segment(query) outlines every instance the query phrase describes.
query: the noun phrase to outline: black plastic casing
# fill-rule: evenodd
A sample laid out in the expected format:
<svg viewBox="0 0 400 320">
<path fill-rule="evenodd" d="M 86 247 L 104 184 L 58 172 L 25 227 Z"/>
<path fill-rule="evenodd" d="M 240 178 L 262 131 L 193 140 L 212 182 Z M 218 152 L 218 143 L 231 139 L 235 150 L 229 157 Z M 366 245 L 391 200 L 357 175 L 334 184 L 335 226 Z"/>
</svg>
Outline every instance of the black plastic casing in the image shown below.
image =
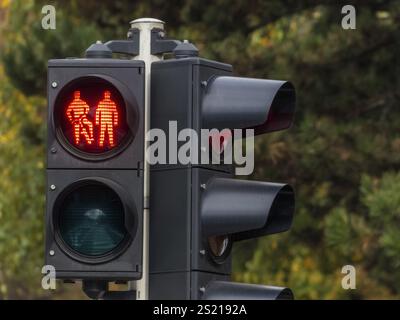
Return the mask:
<svg viewBox="0 0 400 320">
<path fill-rule="evenodd" d="M 150 202 L 150 260 L 149 264 L 150 272 L 150 299 L 200 299 L 202 295 L 200 288 L 205 287 L 211 280 L 229 280 L 231 271 L 231 254 L 227 255 L 221 263 L 213 258 L 208 247 L 207 239 L 203 237 L 200 209 L 202 190 L 201 185 L 207 183 L 211 177 L 233 177 L 233 166 L 228 164 L 213 165 L 189 164 L 185 165 L 179 164 L 156 164 L 151 167 Z M 206 87 L 206 82 L 216 76 L 233 74 L 230 65 L 195 57 L 191 58 L 174 59 L 156 62 L 152 63 L 151 86 L 151 128 L 161 129 L 168 134 L 168 121 L 177 121 L 177 130 L 191 128 L 198 132 L 205 127 L 202 122 L 202 101 Z M 178 143 L 178 149 L 183 143 Z"/>
<path fill-rule="evenodd" d="M 46 215 L 45 225 L 46 231 L 45 264 L 55 266 L 57 279 L 76 280 L 95 280 L 122 281 L 140 279 L 142 274 L 142 254 L 143 187 L 144 131 L 144 61 L 111 59 L 60 59 L 48 61 L 48 111 L 47 170 Z M 138 118 L 134 138 L 122 150 L 105 158 L 101 156 L 96 157 L 77 154 L 61 141 L 57 135 L 54 116 L 57 96 L 64 87 L 75 80 L 86 76 L 99 77 L 111 82 L 120 92 L 125 100 L 127 107 L 135 108 L 135 113 Z M 120 197 L 125 207 L 129 209 L 125 212 L 133 222 L 129 231 L 132 236 L 118 252 L 112 253 L 100 259 L 84 258 L 72 252 L 63 244 L 58 235 L 55 220 L 55 210 L 58 197 L 63 195 L 64 191 L 77 182 L 90 180 L 99 181 L 114 189 Z"/>
<path fill-rule="evenodd" d="M 143 169 L 144 130 L 143 124 L 144 112 L 144 61 L 132 60 L 108 59 L 60 59 L 58 60 L 49 60 L 48 65 L 48 105 L 47 168 L 52 169 L 58 168 L 117 169 Z M 111 82 L 120 92 L 130 107 L 137 109 L 137 115 L 140 120 L 136 129 L 134 140 L 122 151 L 116 156 L 111 156 L 104 162 L 101 155 L 96 159 L 89 154 L 90 161 L 87 160 L 85 155 L 77 156 L 70 152 L 67 146 L 61 143 L 56 134 L 56 126 L 54 117 L 56 109 L 54 110 L 57 97 L 63 88 L 70 83 L 80 78 L 87 77 L 99 77 Z M 51 86 L 54 82 L 58 85 L 55 87 Z M 55 148 L 56 152 L 52 152 Z"/>
</svg>

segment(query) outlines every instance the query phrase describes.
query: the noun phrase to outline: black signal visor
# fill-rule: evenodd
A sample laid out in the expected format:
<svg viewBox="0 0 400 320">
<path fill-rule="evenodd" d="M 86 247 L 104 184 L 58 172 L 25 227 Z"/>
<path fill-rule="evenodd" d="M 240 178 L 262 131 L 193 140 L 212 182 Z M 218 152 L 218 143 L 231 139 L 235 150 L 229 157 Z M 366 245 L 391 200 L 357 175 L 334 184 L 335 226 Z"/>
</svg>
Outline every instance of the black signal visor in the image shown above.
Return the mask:
<svg viewBox="0 0 400 320">
<path fill-rule="evenodd" d="M 271 234 L 283 232 L 289 229 L 293 220 L 295 198 L 293 189 L 290 185 L 273 183 L 222 178 L 212 178 L 208 183 L 202 198 L 201 209 L 201 213 L 203 236 L 207 237 L 219 235 L 233 235 L 233 240 L 243 240 Z"/>
<path fill-rule="evenodd" d="M 210 80 L 207 86 L 202 105 L 202 111 L 203 127 L 208 128 L 225 129 L 223 128 L 238 129 L 252 128 L 255 129 L 255 134 L 261 134 L 273 131 L 283 130 L 290 127 L 293 122 L 296 98 L 294 86 L 290 82 L 282 81 L 224 76 L 219 76 Z"/>
<path fill-rule="evenodd" d="M 207 286 L 205 290 L 204 296 L 201 298 L 204 300 L 293 300 L 294 298 L 292 291 L 289 288 L 250 284 L 242 283 L 238 283 L 222 281 L 211 281 Z"/>
</svg>

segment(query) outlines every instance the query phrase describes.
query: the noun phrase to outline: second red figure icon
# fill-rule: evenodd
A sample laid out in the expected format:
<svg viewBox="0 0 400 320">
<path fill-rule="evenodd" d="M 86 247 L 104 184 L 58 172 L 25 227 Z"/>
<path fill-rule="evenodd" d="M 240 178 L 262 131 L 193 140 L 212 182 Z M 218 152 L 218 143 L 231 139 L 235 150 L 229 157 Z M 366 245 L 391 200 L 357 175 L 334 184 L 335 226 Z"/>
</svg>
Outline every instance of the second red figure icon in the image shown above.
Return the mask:
<svg viewBox="0 0 400 320">
<path fill-rule="evenodd" d="M 115 102 L 111 99 L 111 95 L 110 91 L 105 91 L 103 100 L 100 101 L 96 109 L 95 122 L 96 125 L 100 125 L 100 131 L 99 146 L 103 147 L 106 133 L 108 134 L 108 138 L 109 144 L 112 148 L 115 144 L 114 139 L 114 127 L 118 125 L 118 111 Z"/>
</svg>

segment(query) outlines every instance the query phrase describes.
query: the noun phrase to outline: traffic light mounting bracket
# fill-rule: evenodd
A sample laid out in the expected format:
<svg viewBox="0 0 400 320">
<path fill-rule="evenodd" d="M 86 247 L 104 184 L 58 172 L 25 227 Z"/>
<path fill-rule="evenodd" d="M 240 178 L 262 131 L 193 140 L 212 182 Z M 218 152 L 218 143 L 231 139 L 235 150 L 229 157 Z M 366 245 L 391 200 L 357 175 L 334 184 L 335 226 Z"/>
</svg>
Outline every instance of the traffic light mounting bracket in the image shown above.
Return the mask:
<svg viewBox="0 0 400 320">
<path fill-rule="evenodd" d="M 154 55 L 162 54 L 172 52 L 175 48 L 175 47 L 181 43 L 181 41 L 177 40 L 169 39 L 165 39 L 165 31 L 162 29 L 157 28 L 153 28 L 151 32 L 151 54 Z"/>
<path fill-rule="evenodd" d="M 140 33 L 139 29 L 135 28 L 130 28 L 132 29 L 129 29 L 127 34 L 128 40 L 111 40 L 105 43 L 105 45 L 114 53 L 128 54 L 127 55 L 135 56 L 139 54 L 140 38 Z"/>
<path fill-rule="evenodd" d="M 119 53 L 134 56 L 138 55 L 140 51 L 140 30 L 136 28 L 129 29 L 127 34 L 128 40 L 110 40 L 104 44 L 114 53 Z M 165 30 L 158 28 L 153 28 L 151 31 L 151 55 L 157 55 L 172 52 L 178 45 L 182 43 L 181 41 L 172 39 L 165 39 Z"/>
</svg>

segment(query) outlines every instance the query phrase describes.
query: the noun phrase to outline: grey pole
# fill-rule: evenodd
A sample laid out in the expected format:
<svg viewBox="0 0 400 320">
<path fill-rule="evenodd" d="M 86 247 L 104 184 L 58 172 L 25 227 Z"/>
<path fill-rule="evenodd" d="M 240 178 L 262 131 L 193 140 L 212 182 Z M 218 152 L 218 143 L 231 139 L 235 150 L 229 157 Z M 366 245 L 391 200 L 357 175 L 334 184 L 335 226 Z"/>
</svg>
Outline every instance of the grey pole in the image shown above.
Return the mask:
<svg viewBox="0 0 400 320">
<path fill-rule="evenodd" d="M 164 22 L 160 20 L 151 18 L 140 18 L 130 22 L 132 28 L 137 28 L 140 32 L 140 38 L 139 55 L 135 56 L 134 59 L 144 61 L 145 65 L 145 112 L 144 127 L 145 135 L 150 129 L 150 102 L 151 66 L 152 62 L 157 61 L 162 59 L 162 54 L 158 55 L 151 55 L 151 31 L 153 28 L 164 29 Z M 149 278 L 149 224 L 150 214 L 149 210 L 150 182 L 150 167 L 146 158 L 146 150 L 148 146 L 148 142 L 145 142 L 144 147 L 144 201 L 143 224 L 143 262 L 142 279 L 132 283 L 136 290 L 136 300 L 147 300 L 149 295 L 149 284 L 148 286 Z"/>
</svg>

